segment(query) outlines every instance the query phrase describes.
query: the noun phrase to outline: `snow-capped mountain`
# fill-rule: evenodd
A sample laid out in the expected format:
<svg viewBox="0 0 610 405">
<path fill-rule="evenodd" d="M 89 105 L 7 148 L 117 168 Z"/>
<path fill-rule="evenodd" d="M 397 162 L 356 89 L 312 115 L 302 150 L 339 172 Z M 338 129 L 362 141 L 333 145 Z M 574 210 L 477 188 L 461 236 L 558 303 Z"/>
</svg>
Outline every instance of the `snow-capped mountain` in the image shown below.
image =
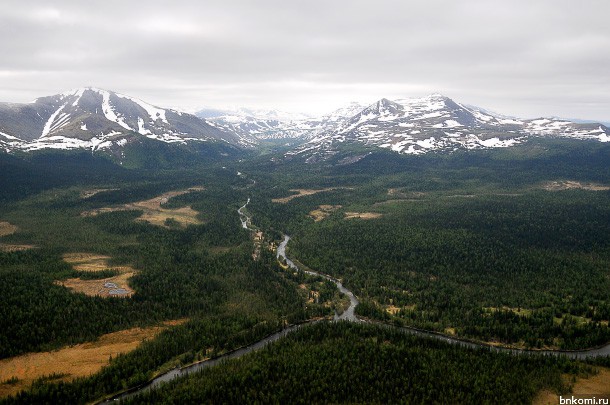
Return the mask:
<svg viewBox="0 0 610 405">
<path fill-rule="evenodd" d="M 229 119 L 240 119 L 245 117 L 254 118 L 263 121 L 263 120 L 288 122 L 293 121 L 300 121 L 309 119 L 311 116 L 305 114 L 288 112 L 279 110 L 270 110 L 246 108 L 239 107 L 227 109 L 220 109 L 212 107 L 206 107 L 195 112 L 195 115 L 201 118 L 210 119 L 225 117 L 229 117 Z"/>
<path fill-rule="evenodd" d="M 205 118 L 219 128 L 236 133 L 243 138 L 254 142 L 271 139 L 293 139 L 298 138 L 306 140 L 328 131 L 333 131 L 345 121 L 363 109 L 366 106 L 358 103 L 352 103 L 347 106 L 322 117 L 312 117 L 302 114 L 289 113 L 276 110 L 260 110 L 242 109 L 228 110 L 204 109 L 195 114 L 200 117 Z"/>
<path fill-rule="evenodd" d="M 389 100 L 384 98 L 368 106 L 353 103 L 324 116 L 316 118 L 272 110 L 235 109 L 231 110 L 206 109 L 198 112 L 197 116 L 169 109 L 159 108 L 129 96 L 94 88 L 82 88 L 53 96 L 40 98 L 29 104 L 0 103 L 0 148 L 8 151 L 53 148 L 67 149 L 86 148 L 92 150 L 108 149 L 114 151 L 139 140 L 150 139 L 166 143 L 183 144 L 213 140 L 240 147 L 254 147 L 263 140 L 273 139 L 290 140 L 289 144 L 298 144 L 287 156 L 300 156 L 315 161 L 335 154 L 339 146 L 348 143 L 389 149 L 399 153 L 420 154 L 430 151 L 506 147 L 524 142 L 530 137 L 561 137 L 610 141 L 610 130 L 602 124 L 577 122 L 556 118 L 522 119 L 506 116 L 477 107 L 461 104 L 437 93 L 421 98 Z"/>
<path fill-rule="evenodd" d="M 267 139 L 286 138 L 292 138 L 300 136 L 300 133 L 296 133 L 286 130 L 291 121 L 284 122 L 273 118 L 264 118 L 247 115 L 242 115 L 237 112 L 231 111 L 223 111 L 222 114 L 206 118 L 207 121 L 221 130 L 233 132 L 253 143 L 258 143 L 259 140 Z M 201 117 L 210 113 L 206 110 L 205 112 L 200 111 L 196 114 Z"/>
<path fill-rule="evenodd" d="M 256 143 L 260 140 L 271 139 L 280 139 L 297 138 L 302 137 L 308 129 L 310 117 L 303 114 L 294 114 L 276 110 L 258 110 L 243 108 L 239 108 L 228 110 L 208 109 L 199 110 L 196 114 L 199 117 L 204 118 L 220 129 L 236 133 L 241 137 L 251 142 Z"/>
<path fill-rule="evenodd" d="M 219 140 L 238 145 L 248 145 L 247 141 L 243 141 L 236 134 L 222 130 L 193 115 L 169 109 L 159 108 L 133 97 L 109 91 L 88 87 L 74 90 L 57 95 L 40 98 L 29 104 L 0 103 L 0 145 L 6 149 L 34 150 L 51 148 L 62 149 L 86 148 L 92 150 L 121 147 L 135 139 L 144 137 L 167 143 L 182 143 Z"/>
<path fill-rule="evenodd" d="M 390 100 L 382 99 L 358 112 L 354 115 L 337 123 L 334 129 L 320 132 L 317 136 L 293 151 L 288 152 L 288 156 L 301 155 L 311 157 L 315 160 L 333 155 L 337 146 L 347 142 L 355 142 L 370 146 L 388 148 L 399 153 L 420 154 L 435 150 L 447 150 L 506 147 L 523 142 L 530 136 L 543 136 L 566 137 L 580 139 L 596 139 L 603 142 L 610 141 L 610 129 L 600 124 L 578 123 L 557 119 L 544 119 L 524 120 L 492 113 L 481 108 L 463 105 L 439 94 L 434 94 L 422 98 Z"/>
</svg>

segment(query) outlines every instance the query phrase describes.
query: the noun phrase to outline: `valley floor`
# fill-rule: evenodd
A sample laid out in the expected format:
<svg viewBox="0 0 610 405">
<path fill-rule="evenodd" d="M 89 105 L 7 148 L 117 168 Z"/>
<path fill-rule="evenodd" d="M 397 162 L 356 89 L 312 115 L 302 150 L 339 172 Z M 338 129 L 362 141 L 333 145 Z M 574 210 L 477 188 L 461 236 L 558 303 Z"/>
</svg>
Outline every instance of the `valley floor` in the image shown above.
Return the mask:
<svg viewBox="0 0 610 405">
<path fill-rule="evenodd" d="M 340 152 L 321 164 L 258 158 L 169 170 L 127 170 L 84 156 L 72 157 L 86 176 L 66 177 L 65 157 L 46 157 L 25 177 L 29 182 L 10 185 L 0 209 L 0 312 L 0 393 L 18 395 L 0 401 L 8 404 L 49 402 L 82 403 L 97 401 L 149 381 L 154 375 L 251 345 L 289 325 L 354 309 L 337 290 L 336 280 L 357 297 L 356 316 L 391 325 L 417 328 L 462 339 L 537 350 L 546 348 L 576 350 L 610 343 L 610 203 L 607 147 L 596 145 L 586 152 L 572 144 L 556 150 L 554 142 L 525 150 L 516 158 L 517 149 L 406 157 L 384 152 L 366 153 Z M 132 402 L 401 402 L 488 403 L 555 401 L 554 395 L 604 389 L 610 379 L 608 358 L 578 359 L 538 356 L 520 356 L 441 342 L 446 336 L 429 339 L 384 326 L 322 322 L 300 329 L 262 350 L 173 382 Z M 287 234 L 292 238 L 286 255 L 320 274 L 296 271 L 274 253 Z M 43 172 L 52 187 L 34 181 Z M 127 292 L 120 298 L 108 293 L 113 288 Z"/>
</svg>

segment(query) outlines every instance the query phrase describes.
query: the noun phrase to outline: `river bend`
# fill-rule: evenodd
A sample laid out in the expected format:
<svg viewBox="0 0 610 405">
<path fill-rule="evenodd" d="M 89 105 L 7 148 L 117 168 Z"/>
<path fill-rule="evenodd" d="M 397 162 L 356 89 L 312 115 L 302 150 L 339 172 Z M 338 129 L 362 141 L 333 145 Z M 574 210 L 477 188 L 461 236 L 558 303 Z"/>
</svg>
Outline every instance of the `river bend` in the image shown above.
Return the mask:
<svg viewBox="0 0 610 405">
<path fill-rule="evenodd" d="M 341 314 L 335 314 L 334 321 L 364 322 L 378 325 L 389 328 L 395 328 L 417 336 L 439 340 L 448 343 L 476 349 L 485 349 L 495 352 L 508 353 L 516 355 L 543 355 L 564 356 L 574 359 L 584 359 L 592 357 L 599 357 L 610 356 L 610 343 L 602 347 L 588 350 L 570 351 L 513 349 L 509 348 L 492 346 L 484 344 L 455 338 L 442 334 L 409 327 L 400 327 L 372 320 L 362 320 L 355 315 L 355 309 L 359 302 L 355 295 L 342 284 L 340 280 L 328 275 L 312 271 L 305 271 L 298 268 L 293 261 L 286 256 L 286 247 L 291 238 L 284 234 L 284 238 L 277 249 L 277 258 L 284 260 L 289 267 L 299 271 L 303 271 L 308 274 L 322 277 L 334 283 L 341 293 L 345 294 L 350 299 L 350 306 Z M 277 341 L 290 333 L 308 325 L 319 321 L 311 321 L 296 325 L 292 325 L 276 333 L 270 335 L 252 344 L 230 352 L 213 359 L 206 360 L 181 368 L 177 368 L 155 377 L 147 383 L 112 397 L 100 404 L 110 404 L 157 388 L 162 384 L 200 370 L 214 366 L 223 361 L 240 357 L 244 355 L 264 348 L 267 344 Z M 243 212 L 250 201 L 249 197 L 247 202 L 238 209 L 241 225 L 244 229 L 248 229 L 252 219 Z"/>
</svg>

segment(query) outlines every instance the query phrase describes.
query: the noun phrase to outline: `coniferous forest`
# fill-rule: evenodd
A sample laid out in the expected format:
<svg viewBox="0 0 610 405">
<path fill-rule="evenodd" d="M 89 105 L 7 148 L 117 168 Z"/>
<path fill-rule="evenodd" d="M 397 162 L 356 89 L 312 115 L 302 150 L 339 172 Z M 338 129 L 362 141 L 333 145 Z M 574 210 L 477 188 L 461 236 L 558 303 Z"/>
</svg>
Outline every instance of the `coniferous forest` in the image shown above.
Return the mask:
<svg viewBox="0 0 610 405">
<path fill-rule="evenodd" d="M 276 344 L 245 358 L 223 364 L 177 381 L 159 390 L 131 399 L 128 403 L 264 403 L 465 403 L 529 403 L 540 389 L 549 388 L 564 393 L 569 389 L 559 378 L 562 373 L 588 374 L 592 368 L 569 361 L 537 357 L 492 354 L 483 350 L 468 350 L 431 340 L 416 338 L 393 329 L 342 323 L 336 324 L 319 324 L 302 329 Z"/>
<path fill-rule="evenodd" d="M 539 140 L 525 152 L 518 148 L 406 157 L 379 150 L 352 164 L 342 164 L 342 154 L 322 164 L 243 155 L 220 162 L 176 162 L 155 170 L 153 162 L 127 169 L 92 154 L 43 152 L 29 156 L 0 155 L 0 220 L 11 231 L 0 236 L 0 363 L 28 353 L 47 352 L 96 340 L 113 332 L 172 324 L 126 353 L 113 356 L 103 368 L 88 376 L 46 375 L 0 401 L 4 403 L 93 403 L 144 383 L 158 374 L 246 346 L 293 324 L 305 325 L 261 350 L 171 382 L 159 389 L 129 399 L 126 403 L 279 403 L 395 403 L 529 403 L 543 390 L 569 394 L 575 380 L 595 374 L 608 360 L 580 361 L 536 355 L 517 355 L 463 347 L 407 334 L 392 326 L 412 327 L 471 341 L 523 349 L 576 350 L 607 345 L 610 340 L 610 190 L 589 185 L 610 185 L 609 149 L 608 145 Z M 357 316 L 374 324 L 326 322 L 349 305 L 330 280 L 296 271 L 276 259 L 275 249 L 286 233 L 291 237 L 286 254 L 303 268 L 337 278 L 358 297 Z M 94 296 L 70 288 L 71 283 L 118 279 L 128 271 L 127 286 L 134 293 L 124 297 Z M 99 255 L 106 263 L 94 272 L 80 269 L 66 258 L 78 254 Z M 248 229 L 243 228 L 238 211 L 250 199 L 243 212 L 249 218 Z M 19 384 L 17 377 L 0 381 L 0 390 Z M 164 195 L 151 212 L 144 203 Z M 581 186 L 561 188 L 567 180 Z"/>
</svg>

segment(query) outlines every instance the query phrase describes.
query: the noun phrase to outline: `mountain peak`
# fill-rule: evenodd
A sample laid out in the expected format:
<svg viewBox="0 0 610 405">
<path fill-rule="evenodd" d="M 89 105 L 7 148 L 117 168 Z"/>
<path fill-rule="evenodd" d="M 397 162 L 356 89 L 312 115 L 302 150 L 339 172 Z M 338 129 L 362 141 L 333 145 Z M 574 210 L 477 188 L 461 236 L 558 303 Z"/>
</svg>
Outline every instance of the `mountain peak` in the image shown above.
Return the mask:
<svg viewBox="0 0 610 405">
<path fill-rule="evenodd" d="M 332 156 L 338 146 L 348 142 L 353 142 L 390 149 L 398 153 L 419 154 L 440 150 L 451 151 L 463 148 L 469 149 L 507 147 L 524 142 L 531 136 L 548 136 L 598 140 L 602 142 L 610 142 L 610 131 L 601 124 L 581 124 L 553 119 L 522 120 L 497 114 L 491 114 L 480 108 L 462 105 L 439 93 L 435 93 L 422 97 L 391 100 L 383 98 L 365 108 L 331 133 L 323 134 L 303 145 L 300 150 L 290 154 L 307 156 L 307 152 L 322 157 Z"/>
<path fill-rule="evenodd" d="M 398 113 L 398 111 L 402 109 L 402 106 L 394 101 L 390 100 L 386 98 L 383 98 L 372 104 L 363 110 L 359 115 L 379 114 L 383 115 L 394 114 Z"/>
<path fill-rule="evenodd" d="M 60 93 L 60 95 L 65 96 L 78 96 L 82 95 L 85 91 L 91 91 L 99 93 L 105 92 L 114 93 L 111 91 L 109 91 L 102 89 L 90 86 L 83 86 L 85 87 L 74 88 L 64 92 Z"/>
<path fill-rule="evenodd" d="M 93 87 L 81 87 L 51 96 L 40 97 L 33 103 L 9 106 L 4 103 L 0 109 L 0 125 L 2 132 L 26 142 L 24 149 L 58 148 L 62 149 L 85 148 L 95 149 L 116 147 L 125 145 L 128 139 L 135 139 L 141 136 L 163 142 L 184 144 L 194 141 L 201 141 L 217 139 L 232 143 L 240 144 L 241 140 L 236 135 L 217 128 L 203 120 L 192 115 L 158 107 L 131 96 Z"/>
</svg>

